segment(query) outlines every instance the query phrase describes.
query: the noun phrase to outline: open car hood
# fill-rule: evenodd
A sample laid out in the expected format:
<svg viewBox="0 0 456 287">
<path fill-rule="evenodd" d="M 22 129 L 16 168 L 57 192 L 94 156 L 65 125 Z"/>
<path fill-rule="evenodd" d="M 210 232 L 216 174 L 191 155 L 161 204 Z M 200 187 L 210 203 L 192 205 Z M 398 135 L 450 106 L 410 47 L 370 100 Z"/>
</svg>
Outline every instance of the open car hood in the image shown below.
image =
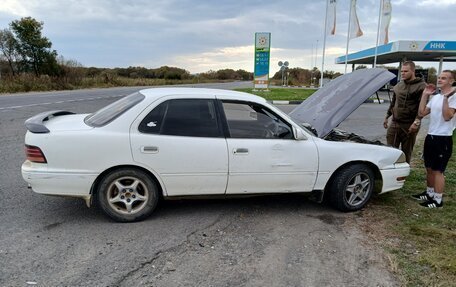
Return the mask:
<svg viewBox="0 0 456 287">
<path fill-rule="evenodd" d="M 330 131 L 336 127 L 364 102 L 384 85 L 396 76 L 385 69 L 379 68 L 373 68 L 371 69 L 362 69 L 340 76 L 326 84 L 293 110 L 289 115 L 298 122 L 310 124 L 316 131 L 319 137 L 323 138 L 330 133 Z"/>
</svg>

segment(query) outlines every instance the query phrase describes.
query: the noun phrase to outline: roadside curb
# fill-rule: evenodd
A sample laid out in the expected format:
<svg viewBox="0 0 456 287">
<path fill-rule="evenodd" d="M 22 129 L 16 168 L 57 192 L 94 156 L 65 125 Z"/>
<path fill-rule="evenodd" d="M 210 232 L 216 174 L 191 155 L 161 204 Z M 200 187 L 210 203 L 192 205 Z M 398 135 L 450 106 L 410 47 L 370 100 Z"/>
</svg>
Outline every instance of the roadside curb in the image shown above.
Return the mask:
<svg viewBox="0 0 456 287">
<path fill-rule="evenodd" d="M 275 100 L 271 101 L 267 101 L 273 104 L 283 105 L 287 105 L 291 104 L 296 105 L 300 104 L 304 101 L 302 100 L 294 100 L 290 101 L 282 100 Z"/>
<path fill-rule="evenodd" d="M 304 101 L 302 100 L 293 100 L 289 101 L 283 100 L 273 100 L 267 102 L 271 103 L 275 105 L 298 105 L 302 103 Z M 363 103 L 379 103 L 377 99 L 368 99 Z M 380 99 L 380 104 L 385 103 L 389 103 L 390 101 L 388 100 Z"/>
</svg>

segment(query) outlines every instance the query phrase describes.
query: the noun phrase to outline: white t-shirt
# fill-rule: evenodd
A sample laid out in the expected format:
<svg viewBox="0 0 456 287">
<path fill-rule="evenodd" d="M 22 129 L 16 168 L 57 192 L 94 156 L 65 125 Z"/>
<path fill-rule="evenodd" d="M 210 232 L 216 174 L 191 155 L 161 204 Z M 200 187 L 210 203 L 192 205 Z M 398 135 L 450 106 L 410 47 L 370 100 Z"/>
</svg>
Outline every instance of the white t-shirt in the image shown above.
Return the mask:
<svg viewBox="0 0 456 287">
<path fill-rule="evenodd" d="M 454 130 L 456 126 L 456 114 L 450 121 L 445 121 L 442 111 L 443 105 L 444 96 L 441 94 L 437 94 L 432 97 L 426 106 L 431 109 L 430 116 L 430 121 L 428 134 L 432 135 L 445 136 L 452 136 Z M 456 109 L 456 94 L 455 94 L 448 98 L 449 107 L 455 109 Z"/>
</svg>

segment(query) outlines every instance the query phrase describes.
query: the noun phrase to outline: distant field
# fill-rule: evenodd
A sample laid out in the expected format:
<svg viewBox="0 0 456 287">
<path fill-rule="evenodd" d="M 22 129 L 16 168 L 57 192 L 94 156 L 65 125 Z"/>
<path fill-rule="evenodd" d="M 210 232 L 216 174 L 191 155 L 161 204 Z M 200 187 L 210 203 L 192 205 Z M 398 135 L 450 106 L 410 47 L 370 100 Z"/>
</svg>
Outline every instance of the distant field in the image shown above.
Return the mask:
<svg viewBox="0 0 456 287">
<path fill-rule="evenodd" d="M 104 77 L 100 76 L 92 77 L 82 77 L 76 81 L 67 81 L 64 79 L 54 78 L 46 76 L 37 77 L 27 74 L 26 74 L 0 81 L 0 93 L 13 93 L 35 91 L 76 90 L 74 89 L 97 88 L 105 88 L 127 86 L 150 86 L 173 85 L 186 84 L 209 83 L 213 83 L 224 82 L 219 80 L 203 79 L 192 79 L 182 80 L 168 79 L 130 78 L 117 76 L 115 77 Z"/>
<path fill-rule="evenodd" d="M 273 88 L 268 91 L 255 91 L 251 88 L 245 88 L 241 89 L 237 89 L 235 90 L 253 94 L 257 95 L 266 99 L 267 100 L 305 100 L 317 90 L 315 89 L 307 89 L 285 88 Z"/>
</svg>

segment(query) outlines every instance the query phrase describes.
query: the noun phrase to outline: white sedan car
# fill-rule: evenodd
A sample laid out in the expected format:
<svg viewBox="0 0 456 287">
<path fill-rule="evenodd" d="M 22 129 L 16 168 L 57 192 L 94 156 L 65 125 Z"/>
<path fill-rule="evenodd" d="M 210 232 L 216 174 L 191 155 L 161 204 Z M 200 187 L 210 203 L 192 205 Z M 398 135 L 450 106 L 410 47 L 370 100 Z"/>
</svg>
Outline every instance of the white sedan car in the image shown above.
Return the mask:
<svg viewBox="0 0 456 287">
<path fill-rule="evenodd" d="M 354 211 L 364 207 L 374 192 L 381 193 L 401 188 L 410 169 L 401 150 L 383 146 L 350 142 L 332 141 L 325 138 L 339 123 L 377 89 L 392 77 L 390 73 L 380 69 L 370 69 L 340 77 L 318 91 L 288 116 L 262 98 L 250 94 L 224 90 L 189 88 L 160 88 L 143 90 L 125 97 L 92 114 L 75 114 L 64 111 L 51 111 L 34 116 L 26 121 L 27 132 L 25 142 L 27 159 L 22 166 L 22 176 L 35 193 L 83 198 L 89 206 L 95 201 L 107 215 L 117 221 L 126 222 L 141 220 L 152 213 L 161 197 L 167 199 L 196 196 L 230 196 L 279 193 L 314 193 L 321 201 L 325 195 L 333 206 L 342 211 Z M 313 125 L 313 132 L 301 125 L 304 121 Z"/>
</svg>

